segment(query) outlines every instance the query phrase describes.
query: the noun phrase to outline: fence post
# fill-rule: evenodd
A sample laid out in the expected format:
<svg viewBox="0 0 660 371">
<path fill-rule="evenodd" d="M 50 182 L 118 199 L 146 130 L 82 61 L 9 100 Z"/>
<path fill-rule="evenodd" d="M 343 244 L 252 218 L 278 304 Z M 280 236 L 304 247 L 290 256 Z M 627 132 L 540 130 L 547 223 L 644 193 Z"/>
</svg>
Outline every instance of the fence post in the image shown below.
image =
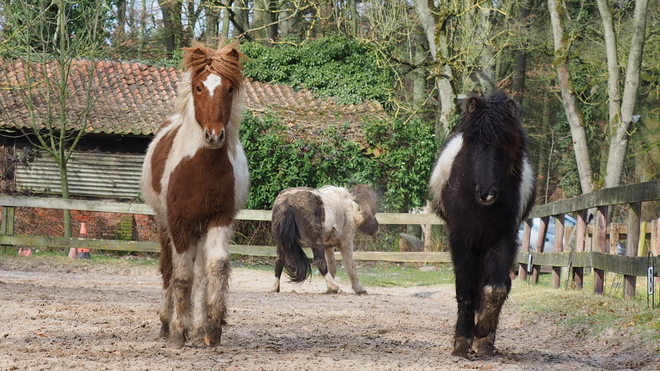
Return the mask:
<svg viewBox="0 0 660 371">
<path fill-rule="evenodd" d="M 584 252 L 585 248 L 587 233 L 587 224 L 588 210 L 581 210 L 577 212 L 576 241 L 575 252 Z M 584 267 L 573 267 L 572 278 L 573 283 L 576 288 L 581 289 L 583 288 Z"/>
<path fill-rule="evenodd" d="M 0 228 L 0 234 L 7 235 L 14 235 L 14 227 L 15 207 L 11 207 L 3 206 L 2 209 L 2 222 Z M 2 245 L 0 248 L 0 252 L 3 254 L 7 254 L 10 246 L 6 245 Z"/>
<path fill-rule="evenodd" d="M 599 252 L 604 253 L 608 253 L 609 247 L 607 243 L 607 216 L 608 206 L 599 206 L 597 209 L 596 226 L 596 230 L 594 234 L 596 238 L 596 245 Z M 604 289 L 604 283 L 605 273 L 603 269 L 594 269 L 594 293 L 598 294 L 602 294 Z"/>
<path fill-rule="evenodd" d="M 524 229 L 522 243 L 522 252 L 529 253 L 530 245 L 531 233 L 532 219 L 527 219 L 524 223 Z M 519 266 L 518 276 L 520 280 L 524 281 L 526 280 L 527 272 L 526 263 L 520 263 Z"/>
<path fill-rule="evenodd" d="M 536 247 L 538 252 L 543 252 L 547 232 L 547 228 L 549 217 L 547 216 L 540 218 L 540 222 L 537 243 Z M 531 283 L 536 284 L 538 281 L 541 265 L 533 265 L 532 272 Z"/>
<path fill-rule="evenodd" d="M 564 228 L 565 214 L 560 214 L 555 216 L 555 229 L 554 252 L 557 253 L 562 253 L 564 244 Z M 562 266 L 552 266 L 552 279 L 553 287 L 558 288 L 560 287 L 560 282 Z"/>
<path fill-rule="evenodd" d="M 640 235 L 640 224 L 642 204 L 640 203 L 633 203 L 629 205 L 628 228 L 626 247 L 626 256 L 633 257 L 638 256 Z M 636 290 L 636 276 L 624 275 L 624 298 L 629 299 L 634 298 Z"/>
</svg>

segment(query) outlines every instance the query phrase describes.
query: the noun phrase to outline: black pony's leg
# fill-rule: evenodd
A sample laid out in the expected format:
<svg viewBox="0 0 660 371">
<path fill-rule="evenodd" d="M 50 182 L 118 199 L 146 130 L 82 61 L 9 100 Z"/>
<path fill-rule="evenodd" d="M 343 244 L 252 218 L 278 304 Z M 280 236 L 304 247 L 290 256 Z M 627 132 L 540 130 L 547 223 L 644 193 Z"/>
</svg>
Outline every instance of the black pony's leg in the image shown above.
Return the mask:
<svg viewBox="0 0 660 371">
<path fill-rule="evenodd" d="M 511 288 L 511 280 L 509 272 L 514 260 L 516 248 L 516 243 L 509 240 L 502 240 L 485 254 L 484 265 L 484 273 L 485 271 L 483 290 L 479 306 L 476 317 L 476 324 L 474 330 L 475 342 L 474 346 L 478 355 L 492 355 L 495 350 L 494 344 L 495 340 L 495 335 L 502 307 L 507 298 Z"/>
<path fill-rule="evenodd" d="M 477 269 L 478 262 L 476 256 L 470 248 L 457 241 L 451 244 L 452 248 L 452 259 L 454 266 L 456 285 L 456 296 L 458 308 L 458 316 L 456 324 L 452 355 L 456 356 L 467 357 L 472 344 L 476 304 L 478 294 L 477 290 L 479 283 L 479 273 Z"/>
</svg>

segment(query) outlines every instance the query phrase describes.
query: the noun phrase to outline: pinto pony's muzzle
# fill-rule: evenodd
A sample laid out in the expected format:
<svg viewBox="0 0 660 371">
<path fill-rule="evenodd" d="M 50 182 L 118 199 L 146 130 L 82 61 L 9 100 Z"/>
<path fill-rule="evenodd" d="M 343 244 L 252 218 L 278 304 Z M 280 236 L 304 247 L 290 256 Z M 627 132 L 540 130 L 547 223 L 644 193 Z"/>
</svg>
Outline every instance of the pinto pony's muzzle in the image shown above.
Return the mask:
<svg viewBox="0 0 660 371">
<path fill-rule="evenodd" d="M 209 129 L 204 129 L 204 141 L 208 148 L 215 149 L 220 148 L 224 144 L 225 138 L 225 129 L 223 128 L 218 131 Z"/>
</svg>

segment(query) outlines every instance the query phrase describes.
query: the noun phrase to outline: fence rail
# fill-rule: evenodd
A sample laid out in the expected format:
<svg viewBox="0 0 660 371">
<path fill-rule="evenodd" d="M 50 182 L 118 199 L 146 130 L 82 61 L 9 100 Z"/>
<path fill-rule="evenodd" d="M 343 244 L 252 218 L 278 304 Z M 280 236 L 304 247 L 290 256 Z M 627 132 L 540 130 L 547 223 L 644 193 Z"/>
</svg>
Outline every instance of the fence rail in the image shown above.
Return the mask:
<svg viewBox="0 0 660 371">
<path fill-rule="evenodd" d="M 660 258 L 641 256 L 640 241 L 650 241 L 650 251 L 657 256 L 660 249 L 660 222 L 654 219 L 648 228 L 641 220 L 641 203 L 660 200 L 660 180 L 647 182 L 597 191 L 581 196 L 534 207 L 525 224 L 521 251 L 518 255 L 519 278 L 524 280 L 531 273 L 530 281 L 536 284 L 541 266 L 551 266 L 553 273 L 553 284 L 558 288 L 562 268 L 568 268 L 568 273 L 577 287 L 582 287 L 584 268 L 594 268 L 594 292 L 603 293 L 604 272 L 611 272 L 624 275 L 626 283 L 624 287 L 626 297 L 634 296 L 636 276 L 647 276 L 649 265 L 660 263 Z M 100 250 L 154 252 L 159 252 L 158 244 L 154 242 L 33 236 L 17 236 L 13 234 L 14 212 L 16 207 L 42 208 L 152 215 L 154 211 L 147 204 L 81 200 L 71 200 L 0 195 L 0 205 L 2 209 L 2 224 L 0 231 L 0 246 L 83 247 Z M 355 260 L 403 262 L 451 262 L 448 252 L 370 252 L 356 251 Z M 439 225 L 445 223 L 434 214 L 378 213 L 376 217 L 380 224 L 388 225 L 423 224 Z M 555 218 L 555 253 L 530 252 L 532 218 L 541 218 L 537 246 L 542 246 L 546 236 L 548 223 L 550 217 Z M 276 257 L 275 246 L 230 245 L 231 254 Z M 607 222 L 612 205 L 627 205 L 630 213 L 624 229 Z M 564 215 L 569 213 L 577 215 L 575 244 L 571 246 L 566 245 Z M 237 216 L 238 220 L 271 221 L 271 210 L 241 210 Z M 627 246 L 625 257 L 610 253 L 612 242 L 617 242 L 622 235 L 626 236 Z M 596 208 L 595 225 L 588 226 L 588 210 Z M 654 276 L 658 276 L 660 270 L 654 270 Z M 306 252 L 311 258 L 311 251 L 307 248 Z M 341 260 L 341 254 L 337 253 L 336 258 Z"/>
</svg>

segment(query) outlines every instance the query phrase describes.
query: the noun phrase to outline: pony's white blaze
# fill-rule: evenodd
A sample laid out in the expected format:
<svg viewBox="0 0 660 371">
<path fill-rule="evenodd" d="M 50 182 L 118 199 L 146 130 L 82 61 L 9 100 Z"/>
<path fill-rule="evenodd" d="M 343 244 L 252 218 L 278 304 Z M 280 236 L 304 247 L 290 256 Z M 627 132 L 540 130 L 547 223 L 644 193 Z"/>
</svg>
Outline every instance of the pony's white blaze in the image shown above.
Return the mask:
<svg viewBox="0 0 660 371">
<path fill-rule="evenodd" d="M 205 80 L 203 82 L 204 86 L 207 88 L 210 97 L 213 97 L 216 88 L 222 84 L 222 78 L 219 76 L 215 74 L 209 74 Z"/>
<path fill-rule="evenodd" d="M 520 201 L 518 217 L 519 217 L 519 224 L 522 220 L 522 216 L 526 209 L 528 205 L 535 201 L 531 199 L 534 191 L 534 176 L 532 167 L 527 157 L 525 157 L 523 161 L 522 181 L 520 187 Z"/>
<path fill-rule="evenodd" d="M 462 133 L 458 133 L 449 141 L 439 157 L 430 179 L 430 183 L 429 187 L 434 199 L 438 205 L 442 205 L 441 198 L 442 190 L 449 179 L 454 161 L 463 144 Z"/>
</svg>

